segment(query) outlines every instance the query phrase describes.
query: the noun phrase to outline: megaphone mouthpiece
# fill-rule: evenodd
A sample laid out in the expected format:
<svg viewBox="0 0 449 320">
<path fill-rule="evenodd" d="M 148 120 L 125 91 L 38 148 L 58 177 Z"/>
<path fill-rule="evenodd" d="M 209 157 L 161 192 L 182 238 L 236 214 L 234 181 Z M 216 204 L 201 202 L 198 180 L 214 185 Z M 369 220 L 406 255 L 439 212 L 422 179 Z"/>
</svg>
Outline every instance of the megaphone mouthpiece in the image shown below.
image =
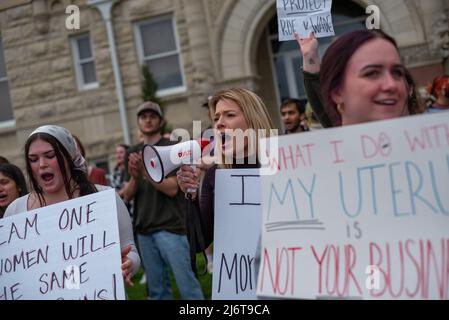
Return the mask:
<svg viewBox="0 0 449 320">
<path fill-rule="evenodd" d="M 201 149 L 202 152 L 211 142 L 211 141 L 204 139 L 199 139 L 197 140 L 200 145 Z"/>
</svg>

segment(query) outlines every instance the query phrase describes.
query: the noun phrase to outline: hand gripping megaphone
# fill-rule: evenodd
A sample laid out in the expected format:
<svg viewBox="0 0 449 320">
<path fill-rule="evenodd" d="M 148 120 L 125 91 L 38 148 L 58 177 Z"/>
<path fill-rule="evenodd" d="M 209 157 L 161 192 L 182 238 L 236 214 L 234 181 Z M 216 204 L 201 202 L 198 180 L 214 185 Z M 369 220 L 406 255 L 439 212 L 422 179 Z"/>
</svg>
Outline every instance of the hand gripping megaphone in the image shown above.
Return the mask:
<svg viewBox="0 0 449 320">
<path fill-rule="evenodd" d="M 142 156 L 145 169 L 151 179 L 156 183 L 161 183 L 168 174 L 184 164 L 195 165 L 197 160 L 201 158 L 202 152 L 207 145 L 211 142 L 209 141 L 201 139 L 199 140 L 193 140 L 168 146 L 161 146 L 145 145 L 142 151 Z"/>
</svg>

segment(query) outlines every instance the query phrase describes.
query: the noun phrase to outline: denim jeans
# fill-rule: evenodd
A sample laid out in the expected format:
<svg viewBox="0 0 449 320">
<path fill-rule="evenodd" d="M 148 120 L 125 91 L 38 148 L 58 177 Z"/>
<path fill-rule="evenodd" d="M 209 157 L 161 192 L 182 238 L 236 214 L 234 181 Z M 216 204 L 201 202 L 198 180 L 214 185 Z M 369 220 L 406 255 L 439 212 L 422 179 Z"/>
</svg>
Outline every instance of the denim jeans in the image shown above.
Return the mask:
<svg viewBox="0 0 449 320">
<path fill-rule="evenodd" d="M 157 300 L 168 300 L 173 299 L 169 278 L 169 268 L 172 270 L 182 299 L 187 300 L 197 300 L 204 299 L 201 287 L 191 268 L 191 262 L 189 252 L 189 244 L 185 235 L 179 235 L 165 231 L 162 231 L 147 235 L 138 234 L 138 238 L 141 255 L 147 279 L 149 298 Z"/>
</svg>

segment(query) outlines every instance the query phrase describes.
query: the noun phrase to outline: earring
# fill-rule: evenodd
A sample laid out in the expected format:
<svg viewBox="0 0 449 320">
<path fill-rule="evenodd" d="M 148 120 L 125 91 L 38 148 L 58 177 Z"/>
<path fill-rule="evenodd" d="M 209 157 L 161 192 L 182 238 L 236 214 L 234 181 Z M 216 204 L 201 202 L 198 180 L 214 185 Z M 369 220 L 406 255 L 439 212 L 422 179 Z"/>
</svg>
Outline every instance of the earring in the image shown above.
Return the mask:
<svg viewBox="0 0 449 320">
<path fill-rule="evenodd" d="M 342 104 L 338 103 L 340 104 L 337 104 L 337 111 L 341 114 L 343 110 Z"/>
</svg>

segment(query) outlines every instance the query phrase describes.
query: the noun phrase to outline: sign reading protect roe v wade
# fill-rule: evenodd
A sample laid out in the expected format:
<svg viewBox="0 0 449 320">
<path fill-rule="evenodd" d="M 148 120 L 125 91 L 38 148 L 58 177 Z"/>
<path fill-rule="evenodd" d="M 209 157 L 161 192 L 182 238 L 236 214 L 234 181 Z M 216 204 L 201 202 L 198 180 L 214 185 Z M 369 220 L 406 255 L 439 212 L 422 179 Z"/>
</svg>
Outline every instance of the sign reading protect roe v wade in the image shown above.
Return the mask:
<svg viewBox="0 0 449 320">
<path fill-rule="evenodd" d="M 215 180 L 215 207 L 214 230 L 214 245 L 213 290 L 212 299 L 237 300 L 244 299 L 248 300 L 257 298 L 256 293 L 257 282 L 254 258 L 256 253 L 261 227 L 260 176 L 259 169 L 235 169 L 231 170 L 217 170 Z"/>
<path fill-rule="evenodd" d="M 279 162 L 272 164 L 279 167 L 278 175 L 261 177 L 263 217 L 261 263 L 258 282 L 258 294 L 263 296 L 313 299 L 321 297 L 379 299 L 448 299 L 449 287 L 449 112 L 433 115 L 425 115 L 325 130 L 311 133 L 284 136 L 279 139 Z"/>
<path fill-rule="evenodd" d="M 66 299 L 109 300 L 125 299 L 124 287 L 121 269 L 121 255 L 117 217 L 115 190 L 111 189 L 106 191 L 49 206 L 0 220 L 0 300 L 43 300 Z"/>
<path fill-rule="evenodd" d="M 331 11 L 332 5 L 332 0 L 277 0 L 278 29 L 279 41 L 284 41 L 295 40 L 294 33 L 298 33 L 302 37 L 307 37 L 313 32 L 317 38 L 336 35 L 333 26 Z"/>
</svg>

